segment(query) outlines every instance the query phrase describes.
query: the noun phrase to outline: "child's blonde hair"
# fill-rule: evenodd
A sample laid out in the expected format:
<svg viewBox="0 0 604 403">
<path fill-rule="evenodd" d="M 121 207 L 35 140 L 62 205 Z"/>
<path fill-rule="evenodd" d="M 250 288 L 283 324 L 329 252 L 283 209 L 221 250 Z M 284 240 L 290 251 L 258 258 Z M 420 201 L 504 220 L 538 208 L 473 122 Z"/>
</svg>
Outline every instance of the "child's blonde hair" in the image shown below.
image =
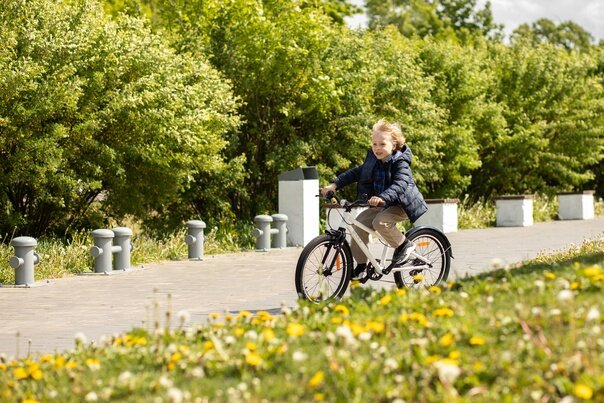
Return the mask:
<svg viewBox="0 0 604 403">
<path fill-rule="evenodd" d="M 375 123 L 372 129 L 372 134 L 380 132 L 389 134 L 391 136 L 394 146 L 395 150 L 401 150 L 405 144 L 405 138 L 402 132 L 400 125 L 397 123 L 390 123 L 383 119 L 381 119 L 376 123 Z"/>
</svg>

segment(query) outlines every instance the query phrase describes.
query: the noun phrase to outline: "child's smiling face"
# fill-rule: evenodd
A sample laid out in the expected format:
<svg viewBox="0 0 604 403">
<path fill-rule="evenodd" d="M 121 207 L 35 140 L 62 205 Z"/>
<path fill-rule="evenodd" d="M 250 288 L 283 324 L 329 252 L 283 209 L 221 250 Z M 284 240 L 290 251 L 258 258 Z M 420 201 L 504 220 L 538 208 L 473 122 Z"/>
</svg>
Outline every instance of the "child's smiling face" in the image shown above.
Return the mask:
<svg viewBox="0 0 604 403">
<path fill-rule="evenodd" d="M 382 161 L 385 161 L 394 152 L 395 146 L 392 137 L 389 133 L 380 132 L 376 132 L 372 134 L 372 150 L 377 158 Z"/>
</svg>

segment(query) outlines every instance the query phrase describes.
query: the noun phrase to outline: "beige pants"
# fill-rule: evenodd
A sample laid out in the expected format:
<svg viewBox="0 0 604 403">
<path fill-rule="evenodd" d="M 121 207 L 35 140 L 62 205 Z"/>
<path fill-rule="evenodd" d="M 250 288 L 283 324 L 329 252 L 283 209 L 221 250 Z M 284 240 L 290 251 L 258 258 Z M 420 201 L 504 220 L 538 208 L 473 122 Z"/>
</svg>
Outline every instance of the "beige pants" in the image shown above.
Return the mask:
<svg viewBox="0 0 604 403">
<path fill-rule="evenodd" d="M 358 215 L 356 220 L 370 228 L 376 230 L 386 241 L 390 246 L 396 248 L 404 242 L 405 237 L 403 233 L 396 227 L 396 223 L 403 221 L 407 216 L 400 206 L 392 206 L 387 208 L 369 208 Z M 351 244 L 351 249 L 353 257 L 357 263 L 366 263 L 368 259 L 353 238 Z M 368 243 L 369 234 L 365 231 L 355 226 L 355 230 L 365 245 Z"/>
</svg>

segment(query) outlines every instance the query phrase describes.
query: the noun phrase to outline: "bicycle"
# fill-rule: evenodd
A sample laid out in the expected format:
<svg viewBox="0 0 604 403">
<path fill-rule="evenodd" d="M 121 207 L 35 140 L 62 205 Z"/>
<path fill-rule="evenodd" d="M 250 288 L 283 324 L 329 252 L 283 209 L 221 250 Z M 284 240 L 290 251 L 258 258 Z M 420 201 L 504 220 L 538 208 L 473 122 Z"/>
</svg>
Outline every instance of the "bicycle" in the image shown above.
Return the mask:
<svg viewBox="0 0 604 403">
<path fill-rule="evenodd" d="M 429 226 L 412 227 L 406 234 L 407 239 L 415 243 L 415 250 L 411 252 L 409 258 L 403 262 L 392 262 L 390 250 L 395 250 L 390 247 L 379 233 L 357 221 L 352 215 L 352 209 L 356 207 L 370 207 L 366 201 L 358 200 L 351 203 L 340 199 L 333 194 L 329 194 L 323 199 L 328 200 L 334 198 L 344 211 L 341 215 L 343 220 L 338 229 L 330 229 L 310 241 L 303 249 L 297 263 L 295 276 L 296 290 L 300 298 L 316 303 L 342 298 L 347 289 L 353 272 L 353 260 L 350 245 L 347 239 L 347 233 L 355 240 L 368 259 L 367 274 L 360 282 L 381 280 L 383 276 L 393 273 L 397 288 L 416 287 L 427 287 L 440 284 L 448 279 L 452 254 L 451 244 L 443 232 L 436 228 Z M 360 239 L 354 227 L 360 228 L 380 240 L 384 246 L 381 257 L 377 259 Z"/>
</svg>

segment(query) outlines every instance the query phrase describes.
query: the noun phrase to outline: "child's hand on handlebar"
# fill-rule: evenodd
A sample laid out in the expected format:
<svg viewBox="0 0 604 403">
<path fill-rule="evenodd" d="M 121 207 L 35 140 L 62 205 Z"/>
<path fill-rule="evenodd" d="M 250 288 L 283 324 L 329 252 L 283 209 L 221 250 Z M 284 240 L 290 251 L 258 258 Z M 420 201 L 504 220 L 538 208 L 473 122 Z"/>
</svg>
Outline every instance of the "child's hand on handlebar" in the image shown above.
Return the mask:
<svg viewBox="0 0 604 403">
<path fill-rule="evenodd" d="M 385 203 L 383 199 L 377 196 L 373 196 L 368 200 L 368 204 L 371 206 L 376 207 L 385 205 Z"/>
<path fill-rule="evenodd" d="M 332 194 L 334 193 L 336 189 L 336 185 L 332 183 L 332 184 L 320 189 L 320 192 L 321 196 L 326 197 L 330 194 Z"/>
</svg>

